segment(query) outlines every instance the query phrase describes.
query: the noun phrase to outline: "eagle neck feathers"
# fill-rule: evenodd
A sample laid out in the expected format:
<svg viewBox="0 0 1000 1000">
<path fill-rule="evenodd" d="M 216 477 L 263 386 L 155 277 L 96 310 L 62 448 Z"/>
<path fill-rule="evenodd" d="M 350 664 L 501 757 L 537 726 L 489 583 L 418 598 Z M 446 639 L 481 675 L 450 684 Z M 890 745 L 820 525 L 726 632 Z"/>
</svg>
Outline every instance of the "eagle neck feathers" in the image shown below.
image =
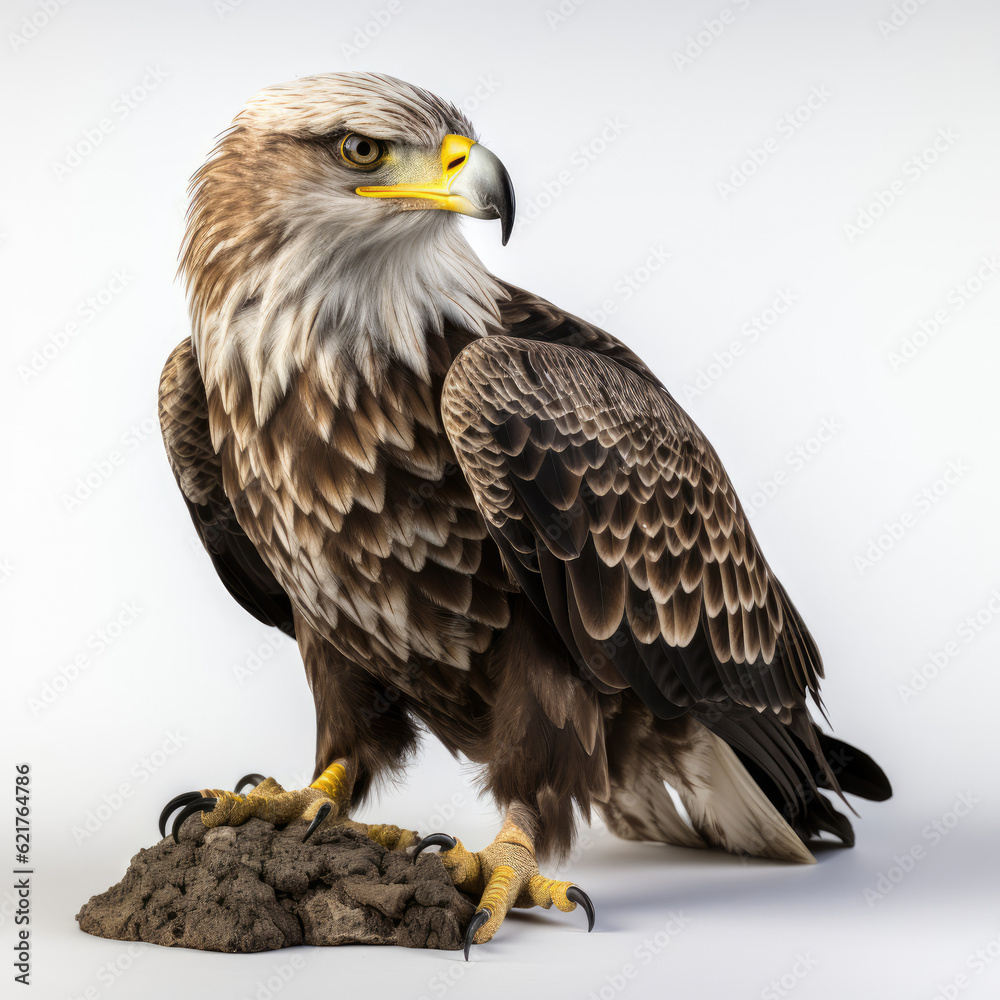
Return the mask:
<svg viewBox="0 0 1000 1000">
<path fill-rule="evenodd" d="M 197 188 L 180 265 L 188 284 L 195 352 L 209 397 L 217 395 L 230 418 L 241 410 L 240 424 L 264 425 L 301 371 L 308 371 L 336 405 L 362 380 L 377 395 L 389 366 L 402 365 L 423 381 L 430 381 L 428 338 L 442 336 L 446 323 L 481 337 L 500 322 L 498 302 L 510 296 L 489 272 L 460 233 L 455 216 L 441 211 L 403 212 L 380 220 L 378 224 L 333 224 L 303 198 L 290 213 L 287 206 L 280 224 L 266 212 L 247 226 L 245 237 L 233 235 L 229 226 L 211 224 L 201 217 Z"/>
</svg>

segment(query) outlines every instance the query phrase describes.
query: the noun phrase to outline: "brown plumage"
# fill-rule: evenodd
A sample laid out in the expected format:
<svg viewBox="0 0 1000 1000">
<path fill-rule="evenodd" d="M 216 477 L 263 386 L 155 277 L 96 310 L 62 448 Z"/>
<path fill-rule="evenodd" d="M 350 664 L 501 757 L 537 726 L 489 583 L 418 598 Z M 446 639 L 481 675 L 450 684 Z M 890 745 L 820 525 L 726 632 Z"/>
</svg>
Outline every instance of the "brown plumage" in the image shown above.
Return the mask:
<svg viewBox="0 0 1000 1000">
<path fill-rule="evenodd" d="M 160 384 L 160 415 L 168 457 L 195 524 L 227 589 L 249 612 L 297 637 L 317 710 L 316 774 L 338 757 L 353 761 L 355 804 L 382 774 L 401 768 L 422 724 L 453 752 L 481 765 L 485 787 L 530 830 L 539 854 L 568 850 L 575 813 L 596 807 L 618 835 L 809 861 L 802 840 L 824 829 L 850 843 L 851 826 L 819 789 L 885 798 L 889 783 L 868 756 L 823 734 L 809 717 L 806 695 L 817 697 L 822 665 L 814 641 L 765 560 L 716 451 L 643 362 L 613 337 L 488 273 L 458 234 L 456 213 L 405 197 L 363 197 L 355 189 L 369 182 L 403 184 L 453 136 L 475 138 L 465 117 L 438 98 L 387 77 L 341 73 L 272 88 L 253 99 L 197 176 L 182 266 L 191 295 L 194 335 L 171 353 Z M 387 164 L 363 178 L 341 151 L 345 133 L 365 135 Z M 456 210 L 486 216 L 478 186 Z M 679 817 L 663 781 L 676 787 L 691 823 Z"/>
</svg>

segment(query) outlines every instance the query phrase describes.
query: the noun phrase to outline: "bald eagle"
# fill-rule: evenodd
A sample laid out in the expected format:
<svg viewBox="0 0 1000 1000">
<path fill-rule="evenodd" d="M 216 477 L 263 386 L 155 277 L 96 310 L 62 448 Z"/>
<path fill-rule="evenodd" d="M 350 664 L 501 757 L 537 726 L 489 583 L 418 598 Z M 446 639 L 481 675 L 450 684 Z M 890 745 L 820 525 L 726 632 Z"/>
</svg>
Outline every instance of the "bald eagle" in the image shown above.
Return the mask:
<svg viewBox="0 0 1000 1000">
<path fill-rule="evenodd" d="M 507 815 L 494 843 L 475 853 L 443 832 L 422 840 L 414 853 L 435 844 L 456 885 L 481 901 L 465 946 L 491 939 L 511 906 L 585 907 L 593 927 L 593 905 L 578 886 L 542 877 L 537 862 L 569 851 L 577 815 L 596 810 L 617 836 L 801 862 L 814 860 L 805 842 L 825 831 L 851 845 L 853 828 L 822 791 L 881 800 L 892 794 L 884 773 L 866 754 L 821 732 L 806 706 L 824 672 L 815 642 L 765 559 L 718 454 L 645 363 L 615 337 L 488 272 L 460 233 L 458 215 L 500 220 L 505 244 L 512 228 L 515 196 L 506 170 L 455 105 L 384 74 L 336 73 L 268 87 L 250 99 L 193 180 L 181 260 L 193 332 L 171 353 L 160 380 L 159 413 L 169 462 L 198 532 L 224 585 L 245 610 L 296 639 L 316 705 L 317 735 L 314 783 L 292 791 L 256 774 L 249 794 L 216 789 L 182 794 L 166 807 L 160 825 L 180 805 L 173 829 L 196 810 L 207 827 L 263 816 L 276 822 L 346 820 L 378 779 L 401 769 L 422 727 L 481 770 L 484 786 Z M 389 848 L 407 849 L 416 837 L 393 826 L 365 828 Z"/>
</svg>

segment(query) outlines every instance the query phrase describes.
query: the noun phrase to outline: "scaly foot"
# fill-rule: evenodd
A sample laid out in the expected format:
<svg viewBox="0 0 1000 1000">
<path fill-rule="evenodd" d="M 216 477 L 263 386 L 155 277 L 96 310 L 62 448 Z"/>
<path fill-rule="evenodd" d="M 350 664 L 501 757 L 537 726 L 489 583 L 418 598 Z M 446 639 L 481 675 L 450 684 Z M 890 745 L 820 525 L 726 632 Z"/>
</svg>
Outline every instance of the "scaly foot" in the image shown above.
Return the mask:
<svg viewBox="0 0 1000 1000">
<path fill-rule="evenodd" d="M 580 903 L 588 915 L 588 931 L 593 929 L 595 917 L 593 905 L 588 895 L 571 882 L 548 879 L 541 875 L 535 858 L 534 845 L 530 836 L 509 819 L 490 846 L 478 852 L 471 853 L 458 841 L 446 834 L 433 834 L 421 840 L 414 853 L 414 860 L 427 846 L 443 847 L 440 857 L 457 889 L 480 898 L 477 911 L 467 931 L 465 943 L 465 957 L 468 961 L 472 943 L 481 944 L 491 939 L 512 907 L 525 908 L 536 906 L 550 908 L 553 904 L 561 911 L 571 912 Z"/>
<path fill-rule="evenodd" d="M 350 798 L 350 786 L 346 760 L 333 762 L 308 788 L 286 790 L 274 779 L 255 774 L 248 775 L 239 781 L 233 791 L 214 789 L 183 793 L 170 801 L 161 813 L 159 824 L 161 837 L 166 836 L 166 823 L 171 813 L 180 808 L 172 824 L 172 835 L 175 842 L 179 842 L 179 830 L 188 816 L 200 811 L 205 827 L 237 826 L 254 816 L 277 825 L 284 825 L 299 819 L 311 820 L 302 841 L 308 840 L 321 823 L 332 813 L 341 823 L 362 832 L 388 849 L 406 849 L 417 840 L 417 833 L 390 825 L 372 825 L 359 823 L 346 819 Z M 240 792 L 249 783 L 255 786 L 245 795 Z"/>
</svg>

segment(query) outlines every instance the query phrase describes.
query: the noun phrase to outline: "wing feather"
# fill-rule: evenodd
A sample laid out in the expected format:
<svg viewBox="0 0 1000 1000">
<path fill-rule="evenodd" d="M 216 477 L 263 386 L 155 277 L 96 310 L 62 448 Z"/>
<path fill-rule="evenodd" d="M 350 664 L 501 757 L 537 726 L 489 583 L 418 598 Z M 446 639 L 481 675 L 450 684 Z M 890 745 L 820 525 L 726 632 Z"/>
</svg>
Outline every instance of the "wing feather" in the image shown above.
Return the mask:
<svg viewBox="0 0 1000 1000">
<path fill-rule="evenodd" d="M 212 446 L 208 420 L 208 406 L 203 382 L 188 337 L 170 354 L 162 373 L 159 388 L 159 416 L 162 436 L 170 465 L 198 534 L 226 588 L 239 604 L 261 621 L 294 635 L 291 603 L 287 595 L 239 524 L 233 507 L 223 488 L 221 460 Z"/>
<path fill-rule="evenodd" d="M 442 400 L 445 428 L 491 532 L 505 551 L 517 553 L 511 570 L 556 628 L 586 673 L 607 688 L 628 686 L 646 691 L 649 706 L 665 717 L 719 696 L 785 717 L 810 689 L 816 695 L 822 668 L 818 650 L 763 557 L 720 459 L 697 427 L 644 366 L 624 349 L 614 350 L 495 335 L 471 343 L 458 355 L 446 378 Z M 637 686 L 636 670 L 646 676 Z"/>
</svg>

